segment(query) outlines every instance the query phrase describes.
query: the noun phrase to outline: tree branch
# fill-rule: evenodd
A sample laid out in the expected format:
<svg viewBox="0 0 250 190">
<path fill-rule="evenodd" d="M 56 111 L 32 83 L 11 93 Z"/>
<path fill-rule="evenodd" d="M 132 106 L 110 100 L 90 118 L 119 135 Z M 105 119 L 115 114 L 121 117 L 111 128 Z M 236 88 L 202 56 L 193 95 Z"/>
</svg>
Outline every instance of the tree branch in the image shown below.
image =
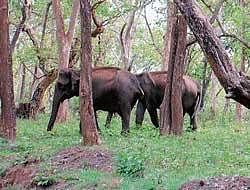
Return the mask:
<svg viewBox="0 0 250 190">
<path fill-rule="evenodd" d="M 216 20 L 218 21 L 217 17 L 221 8 L 223 5 L 223 3 L 227 0 L 220 0 L 220 1 L 215 8 L 215 11 L 212 10 L 210 5 L 209 5 L 205 2 L 203 1 L 205 0 L 202 0 L 203 4 L 207 6 L 207 8 L 211 11 L 209 12 L 213 13 L 209 20 L 210 24 L 213 24 L 215 21 Z M 195 38 L 193 37 L 189 39 L 186 46 L 187 47 L 197 42 Z"/>
<path fill-rule="evenodd" d="M 44 47 L 43 46 L 43 45 L 45 34 L 46 27 L 48 18 L 49 11 L 51 4 L 52 6 L 52 1 L 48 2 L 45 12 L 44 16 L 43 25 L 41 39 L 40 44 L 40 48 Z"/>
<path fill-rule="evenodd" d="M 156 45 L 153 34 L 148 21 L 146 13 L 146 9 L 144 9 L 144 16 L 143 14 L 145 21 L 146 25 L 149 31 L 153 46 L 154 46 L 156 51 L 160 54 L 161 58 L 163 56 L 162 53 L 162 52 L 158 46 Z"/>
<path fill-rule="evenodd" d="M 30 7 L 30 3 L 26 0 L 24 0 L 23 5 L 21 9 L 22 13 L 22 17 L 13 36 L 12 41 L 11 39 L 10 50 L 11 54 L 12 54 L 15 48 L 16 43 L 22 30 L 23 30 L 25 21 L 26 21 L 27 17 Z"/>
</svg>

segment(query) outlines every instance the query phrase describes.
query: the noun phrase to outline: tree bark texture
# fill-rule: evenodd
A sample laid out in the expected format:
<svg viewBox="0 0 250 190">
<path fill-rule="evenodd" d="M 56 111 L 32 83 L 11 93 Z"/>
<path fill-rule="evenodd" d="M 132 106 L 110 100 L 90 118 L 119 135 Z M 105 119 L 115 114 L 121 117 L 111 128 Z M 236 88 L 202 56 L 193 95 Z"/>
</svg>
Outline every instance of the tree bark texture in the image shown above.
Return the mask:
<svg viewBox="0 0 250 190">
<path fill-rule="evenodd" d="M 81 126 L 82 130 L 81 130 L 83 138 L 84 145 L 95 145 L 100 144 L 100 141 L 96 125 L 95 114 L 94 114 L 92 94 L 92 57 L 91 34 L 91 11 L 90 0 L 81 0 L 81 38 L 81 67 L 79 97 L 80 95 L 80 114 Z"/>
<path fill-rule="evenodd" d="M 40 82 L 36 88 L 36 89 L 33 94 L 31 100 L 31 105 L 30 116 L 34 119 L 35 119 L 37 114 L 41 108 L 42 103 L 43 99 L 44 96 L 46 91 L 50 85 L 57 77 L 58 71 L 59 70 L 55 69 L 53 70 L 47 74 L 45 78 Z"/>
<path fill-rule="evenodd" d="M 0 3 L 0 39 L 0 95 L 0 136 L 9 140 L 10 141 L 15 141 L 16 135 L 16 121 L 15 110 L 14 99 L 13 82 L 12 65 L 12 61 L 10 51 L 11 53 L 9 42 L 9 32 L 8 9 L 8 0 L 1 0 Z"/>
<path fill-rule="evenodd" d="M 214 32 L 213 28 L 206 17 L 197 5 L 193 0 L 173 0 L 179 9 L 184 16 L 188 23 L 189 27 L 195 36 L 198 42 L 209 62 L 213 71 L 226 92 L 226 98 L 231 98 L 245 106 L 245 107 L 250 108 L 250 77 L 242 72 L 238 72 L 234 65 L 230 61 L 230 59 L 221 42 Z"/>
<path fill-rule="evenodd" d="M 172 32 L 173 25 L 175 24 L 174 22 L 177 12 L 177 8 L 173 2 L 169 1 L 168 0 L 167 23 L 167 28 L 166 32 L 164 36 L 164 50 L 163 55 L 164 53 L 162 64 L 162 69 L 163 71 L 167 71 L 168 69 L 168 64 L 170 53 L 170 48 L 172 37 L 172 35 L 175 35 Z"/>
<path fill-rule="evenodd" d="M 184 64 L 185 52 L 187 33 L 187 25 L 185 20 L 183 16 L 179 15 L 179 16 L 173 18 L 172 36 L 170 48 L 170 52 L 168 64 L 167 78 L 167 82 L 165 90 L 165 93 L 161 107 L 161 115 L 160 122 L 161 120 L 160 130 L 160 134 L 163 135 L 172 134 L 177 135 L 181 135 L 183 130 L 183 119 L 182 96 L 183 77 L 184 69 Z"/>
<path fill-rule="evenodd" d="M 52 0 L 53 13 L 54 13 L 56 24 L 56 33 L 58 45 L 59 63 L 59 67 L 58 65 L 59 70 L 64 69 L 69 67 L 69 64 L 70 50 L 72 42 L 76 24 L 77 18 L 79 12 L 80 4 L 79 0 L 74 0 L 72 4 L 72 8 L 71 15 L 69 23 L 69 28 L 67 32 L 65 32 L 64 22 L 61 7 L 60 0 Z M 68 101 L 69 100 L 65 100 L 62 104 L 60 104 L 59 110 L 57 116 L 57 122 L 63 122 L 67 120 L 69 115 L 68 108 L 69 110 Z"/>
</svg>

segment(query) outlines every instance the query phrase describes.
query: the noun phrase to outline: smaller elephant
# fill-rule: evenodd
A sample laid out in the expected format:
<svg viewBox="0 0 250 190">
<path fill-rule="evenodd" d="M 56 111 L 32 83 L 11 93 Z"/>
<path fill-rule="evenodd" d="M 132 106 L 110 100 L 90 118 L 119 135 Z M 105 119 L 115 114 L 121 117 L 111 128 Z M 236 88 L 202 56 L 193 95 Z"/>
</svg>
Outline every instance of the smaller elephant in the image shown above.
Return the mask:
<svg viewBox="0 0 250 190">
<path fill-rule="evenodd" d="M 151 120 L 151 121 L 155 127 L 159 127 L 158 115 L 157 114 L 157 109 L 159 109 L 161 104 L 163 100 L 165 89 L 167 76 L 167 72 L 161 71 L 163 72 L 146 72 L 136 75 L 137 79 L 139 82 L 144 92 L 144 99 L 138 101 L 136 112 L 136 125 L 142 125 L 143 120 L 146 109 L 148 110 Z M 192 126 L 192 130 L 197 130 L 196 114 L 200 101 L 200 96 L 201 92 L 199 83 L 188 76 L 183 76 L 182 95 L 183 116 L 188 113 L 190 117 L 190 125 Z"/>
<path fill-rule="evenodd" d="M 18 118 L 29 119 L 31 114 L 30 115 L 31 109 L 31 104 L 29 103 L 19 103 L 17 107 L 16 108 L 16 115 Z"/>
<path fill-rule="evenodd" d="M 141 88 L 139 83 L 134 75 L 124 70 L 114 67 L 96 67 L 92 69 L 92 91 L 93 105 L 95 113 L 99 110 L 107 111 L 110 113 L 118 113 L 122 120 L 122 133 L 125 134 L 129 132 L 130 113 L 136 102 L 139 99 L 143 96 L 143 92 Z M 48 131 L 52 130 L 56 117 L 60 103 L 64 101 L 65 99 L 69 99 L 74 96 L 79 96 L 80 71 L 69 69 L 67 70 L 60 70 L 58 79 L 56 83 L 51 116 L 48 125 L 47 129 Z"/>
</svg>

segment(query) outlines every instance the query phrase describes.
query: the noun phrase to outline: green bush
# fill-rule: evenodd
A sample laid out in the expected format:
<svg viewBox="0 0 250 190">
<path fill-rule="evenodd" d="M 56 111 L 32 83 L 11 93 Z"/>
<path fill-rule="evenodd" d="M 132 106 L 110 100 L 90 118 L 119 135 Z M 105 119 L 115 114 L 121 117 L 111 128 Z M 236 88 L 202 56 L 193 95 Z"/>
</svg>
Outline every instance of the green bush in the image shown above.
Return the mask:
<svg viewBox="0 0 250 190">
<path fill-rule="evenodd" d="M 126 177 L 143 177 L 143 173 L 145 169 L 145 160 L 138 154 L 131 155 L 131 154 L 124 153 L 120 153 L 117 157 L 117 171 L 121 176 Z"/>
</svg>

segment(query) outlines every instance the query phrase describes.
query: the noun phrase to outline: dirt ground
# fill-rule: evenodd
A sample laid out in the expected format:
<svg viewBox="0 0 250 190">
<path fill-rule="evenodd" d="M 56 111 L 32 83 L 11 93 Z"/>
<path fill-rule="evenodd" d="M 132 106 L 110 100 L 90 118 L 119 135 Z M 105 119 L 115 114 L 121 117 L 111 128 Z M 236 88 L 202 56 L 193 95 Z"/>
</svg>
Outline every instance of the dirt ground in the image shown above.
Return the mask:
<svg viewBox="0 0 250 190">
<path fill-rule="evenodd" d="M 84 147 L 76 146 L 77 147 L 68 148 L 64 150 L 59 152 L 50 159 L 52 167 L 58 170 L 64 170 L 82 168 L 89 168 L 99 170 L 105 172 L 112 172 L 113 167 L 112 162 L 112 154 L 108 150 L 104 150 L 100 148 L 96 149 L 92 149 Z M 0 175 L 0 190 L 4 189 L 9 186 L 17 186 L 21 189 L 28 189 L 32 188 L 41 189 L 65 189 L 69 188 L 69 187 L 66 181 L 60 179 L 49 186 L 39 186 L 34 180 L 39 172 L 39 164 L 43 161 L 31 159 L 23 162 L 21 164 L 15 165 L 7 169 L 1 177 Z M 180 190 L 250 190 L 250 177 L 235 176 L 233 177 L 215 177 L 205 180 L 196 180 L 190 181 L 184 184 L 180 188 Z"/>
<path fill-rule="evenodd" d="M 53 167 L 57 169 L 62 170 L 81 168 L 86 168 L 86 169 L 90 168 L 99 170 L 105 172 L 112 172 L 112 155 L 106 150 L 97 149 L 97 150 L 85 148 L 86 147 L 74 147 L 63 150 L 51 158 L 51 163 Z M 41 161 L 37 160 L 27 160 L 20 164 L 12 166 L 13 167 L 8 168 L 0 178 L 0 190 L 4 189 L 9 186 L 18 186 L 19 188 L 26 189 L 34 188 L 39 189 L 64 189 L 67 187 L 67 183 L 63 180 L 55 182 L 54 184 L 51 184 L 51 186 L 41 187 L 37 185 L 34 180 L 37 175 L 39 171 L 39 165 Z"/>
<path fill-rule="evenodd" d="M 72 148 L 66 149 L 60 152 L 55 156 L 52 159 L 52 165 L 63 170 L 68 169 L 85 168 L 89 168 L 99 170 L 105 172 L 111 172 L 112 170 L 112 157 L 110 153 L 106 150 L 96 149 L 95 150 L 87 149 L 83 147 L 74 147 Z"/>
<path fill-rule="evenodd" d="M 215 177 L 205 180 L 196 180 L 190 181 L 186 183 L 181 186 L 180 190 L 250 190 L 250 177 L 235 176 L 233 177 Z"/>
</svg>

